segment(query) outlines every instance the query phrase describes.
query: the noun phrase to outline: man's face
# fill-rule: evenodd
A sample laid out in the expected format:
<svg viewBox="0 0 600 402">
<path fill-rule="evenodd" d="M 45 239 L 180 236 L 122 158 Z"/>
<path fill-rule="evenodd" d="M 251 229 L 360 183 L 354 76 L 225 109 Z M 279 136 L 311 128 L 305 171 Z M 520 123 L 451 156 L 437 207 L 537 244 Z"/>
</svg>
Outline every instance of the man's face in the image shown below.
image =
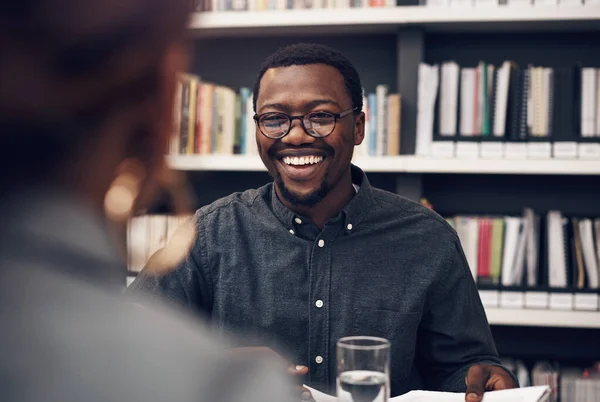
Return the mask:
<svg viewBox="0 0 600 402">
<path fill-rule="evenodd" d="M 258 147 L 261 159 L 274 179 L 281 196 L 294 205 L 313 206 L 325 197 L 339 183 L 341 178 L 349 171 L 354 146 L 360 144 L 364 137 L 364 113 L 357 115 L 352 113 L 338 120 L 332 133 L 325 138 L 315 138 L 304 132 L 300 120 L 294 120 L 289 133 L 281 139 L 270 139 L 263 135 L 257 126 L 256 133 Z M 341 74 L 338 70 L 330 66 L 321 64 L 313 64 L 269 69 L 261 79 L 259 95 L 257 99 L 257 115 L 269 112 L 285 113 L 291 116 L 298 116 L 313 112 L 328 112 L 337 114 L 352 108 L 352 103 Z"/>
</svg>

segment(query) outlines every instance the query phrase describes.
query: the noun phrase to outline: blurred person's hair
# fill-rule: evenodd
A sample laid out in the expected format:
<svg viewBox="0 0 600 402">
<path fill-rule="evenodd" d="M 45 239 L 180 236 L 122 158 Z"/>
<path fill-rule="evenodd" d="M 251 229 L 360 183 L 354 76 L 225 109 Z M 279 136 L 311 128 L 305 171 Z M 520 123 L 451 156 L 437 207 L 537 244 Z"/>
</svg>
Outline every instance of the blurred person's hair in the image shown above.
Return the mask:
<svg viewBox="0 0 600 402">
<path fill-rule="evenodd" d="M 63 174 L 76 160 L 94 152 L 94 146 L 116 116 L 131 118 L 132 135 L 122 140 L 133 155 L 145 152 L 145 147 L 158 147 L 149 143 L 147 133 L 156 127 L 147 127 L 150 120 L 139 117 L 152 112 L 161 80 L 161 74 L 166 54 L 175 42 L 184 37 L 190 0 L 0 0 L 0 184 L 5 192 L 18 183 L 42 180 L 49 180 Z"/>
</svg>

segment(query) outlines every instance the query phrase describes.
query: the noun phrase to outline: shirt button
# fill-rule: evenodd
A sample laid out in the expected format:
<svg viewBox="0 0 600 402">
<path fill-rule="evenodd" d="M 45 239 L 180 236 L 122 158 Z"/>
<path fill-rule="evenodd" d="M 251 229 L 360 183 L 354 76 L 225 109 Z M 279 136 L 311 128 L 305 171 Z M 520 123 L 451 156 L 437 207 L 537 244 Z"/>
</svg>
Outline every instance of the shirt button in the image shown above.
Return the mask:
<svg viewBox="0 0 600 402">
<path fill-rule="evenodd" d="M 322 300 L 317 300 L 315 303 L 316 307 L 318 308 L 322 308 L 324 304 Z"/>
<path fill-rule="evenodd" d="M 295 233 L 293 229 L 290 229 L 289 231 L 293 236 Z"/>
<path fill-rule="evenodd" d="M 300 218 L 296 218 L 294 219 L 295 223 L 300 224 L 302 224 L 302 220 Z"/>
<path fill-rule="evenodd" d="M 318 365 L 319 364 L 323 363 L 323 357 L 321 356 L 316 356 L 315 361 Z"/>
<path fill-rule="evenodd" d="M 352 224 L 348 224 L 347 227 L 347 228 L 349 231 L 352 230 L 353 226 Z"/>
<path fill-rule="evenodd" d="M 324 247 L 325 243 L 326 242 L 322 239 L 321 238 L 318 242 L 318 246 L 321 248 Z"/>
</svg>

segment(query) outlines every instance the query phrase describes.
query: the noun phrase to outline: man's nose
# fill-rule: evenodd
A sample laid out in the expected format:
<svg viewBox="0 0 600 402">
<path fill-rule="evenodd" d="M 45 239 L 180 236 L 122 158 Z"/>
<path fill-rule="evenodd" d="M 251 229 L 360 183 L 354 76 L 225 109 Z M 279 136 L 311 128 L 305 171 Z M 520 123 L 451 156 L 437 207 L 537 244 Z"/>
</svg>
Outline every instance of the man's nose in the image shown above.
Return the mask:
<svg viewBox="0 0 600 402">
<path fill-rule="evenodd" d="M 290 130 L 288 134 L 282 138 L 282 142 L 291 145 L 297 146 L 309 143 L 315 143 L 315 138 L 306 133 L 304 129 L 300 120 L 296 119 L 292 120 Z"/>
</svg>

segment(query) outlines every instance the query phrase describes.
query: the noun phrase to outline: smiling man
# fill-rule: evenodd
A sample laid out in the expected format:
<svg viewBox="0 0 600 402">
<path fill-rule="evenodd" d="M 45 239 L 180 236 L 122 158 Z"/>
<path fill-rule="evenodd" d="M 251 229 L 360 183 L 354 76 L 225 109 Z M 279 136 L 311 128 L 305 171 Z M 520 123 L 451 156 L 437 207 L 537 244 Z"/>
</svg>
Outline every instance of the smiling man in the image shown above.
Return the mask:
<svg viewBox="0 0 600 402">
<path fill-rule="evenodd" d="M 263 187 L 231 195 L 199 210 L 196 215 L 198 240 L 186 261 L 171 271 L 157 274 L 145 269 L 130 288 L 131 292 L 159 294 L 209 316 L 216 329 L 244 334 L 245 346 L 267 346 L 286 358 L 309 385 L 333 393 L 336 375 L 335 349 L 338 338 L 351 335 L 373 335 L 388 338 L 392 343 L 391 396 L 417 388 L 468 392 L 467 401 L 480 401 L 484 390 L 516 387 L 516 381 L 500 365 L 486 317 L 456 233 L 435 213 L 400 196 L 371 187 L 365 174 L 351 162 L 354 147 L 363 141 L 365 116 L 362 110 L 362 90 L 359 74 L 341 53 L 321 45 L 302 44 L 285 47 L 268 58 L 260 72 L 254 88 L 256 132 L 259 153 L 275 182 Z"/>
<path fill-rule="evenodd" d="M 354 146 L 360 144 L 364 137 L 364 113 L 361 113 L 362 93 L 358 74 L 348 77 L 349 84 L 355 87 L 354 100 L 349 95 L 344 78 L 336 67 L 326 64 L 283 65 L 278 67 L 271 67 L 271 63 L 267 63 L 261 76 L 254 89 L 256 118 L 258 129 L 257 144 L 263 162 L 275 180 L 274 189 L 278 199 L 290 210 L 309 219 L 317 228 L 323 228 L 328 219 L 335 217 L 354 195 L 350 165 Z M 310 51 L 311 47 L 299 46 L 288 50 L 284 49 L 274 56 L 272 60 L 294 61 L 294 52 Z M 326 50 L 315 46 L 320 51 Z"/>
</svg>

